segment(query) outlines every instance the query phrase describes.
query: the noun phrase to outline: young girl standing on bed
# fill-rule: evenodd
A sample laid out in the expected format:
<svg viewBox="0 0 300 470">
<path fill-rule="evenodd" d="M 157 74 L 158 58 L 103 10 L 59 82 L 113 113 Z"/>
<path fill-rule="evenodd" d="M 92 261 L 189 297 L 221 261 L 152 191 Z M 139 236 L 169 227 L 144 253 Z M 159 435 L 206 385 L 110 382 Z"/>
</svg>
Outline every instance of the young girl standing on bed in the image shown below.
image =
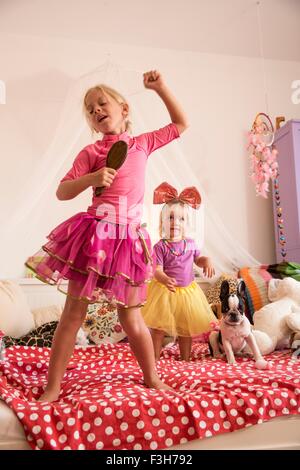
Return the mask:
<svg viewBox="0 0 300 470">
<path fill-rule="evenodd" d="M 215 272 L 211 261 L 208 257 L 200 256 L 200 252 L 193 240 L 185 236 L 187 217 L 187 204 L 195 209 L 200 206 L 201 200 L 200 194 L 195 187 L 186 188 L 178 195 L 177 190 L 164 181 L 154 192 L 154 204 L 165 203 L 160 213 L 160 235 L 161 239 L 154 247 L 156 259 L 156 267 L 154 278 L 149 286 L 146 305 L 141 310 L 146 324 L 151 330 L 156 360 L 159 359 L 163 341 L 165 334 L 178 338 L 181 360 L 189 361 L 190 357 L 193 336 L 210 330 L 210 323 L 216 320 L 203 292 L 194 279 L 193 268 L 193 263 L 202 268 L 205 276 L 213 277 Z"/>
<path fill-rule="evenodd" d="M 93 130 L 102 134 L 103 138 L 84 148 L 75 159 L 73 166 L 60 183 L 56 193 L 59 200 L 72 199 L 89 187 L 93 187 L 93 200 L 86 212 L 78 213 L 55 228 L 48 236 L 49 240 L 36 255 L 44 257 L 37 262 L 28 259 L 26 265 L 35 272 L 42 281 L 57 285 L 60 290 L 60 280 L 69 279 L 65 306 L 52 344 L 47 386 L 39 401 L 53 401 L 58 399 L 62 379 L 73 351 L 77 332 L 85 318 L 88 304 L 100 301 L 102 291 L 115 297 L 120 321 L 128 337 L 130 345 L 143 372 L 145 386 L 157 389 L 169 389 L 157 375 L 151 336 L 139 311 L 146 298 L 146 283 L 152 275 L 151 243 L 147 232 L 140 225 L 141 211 L 144 195 L 144 183 L 147 158 L 152 152 L 177 138 L 187 127 L 186 117 L 180 106 L 165 84 L 160 73 L 154 70 L 143 74 L 144 87 L 155 91 L 165 104 L 170 116 L 171 123 L 160 129 L 134 137 L 129 135 L 129 104 L 118 92 L 104 85 L 95 86 L 87 91 L 84 98 L 84 108 L 89 125 Z M 111 145 L 121 140 L 128 144 L 127 158 L 118 172 L 105 166 L 106 157 Z M 106 187 L 101 196 L 96 195 L 95 187 Z"/>
</svg>

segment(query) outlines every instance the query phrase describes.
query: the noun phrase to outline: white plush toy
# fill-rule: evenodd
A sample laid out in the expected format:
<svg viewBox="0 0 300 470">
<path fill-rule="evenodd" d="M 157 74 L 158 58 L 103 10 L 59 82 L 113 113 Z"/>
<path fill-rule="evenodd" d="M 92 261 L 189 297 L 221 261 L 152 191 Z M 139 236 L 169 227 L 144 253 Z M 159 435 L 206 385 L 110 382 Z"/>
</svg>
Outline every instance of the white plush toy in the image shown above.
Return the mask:
<svg viewBox="0 0 300 470">
<path fill-rule="evenodd" d="M 254 322 L 253 331 L 260 350 L 262 354 L 268 354 L 272 352 L 276 349 L 281 349 L 293 347 L 297 349 L 300 345 L 300 282 L 290 277 L 287 277 L 282 280 L 276 279 L 270 279 L 268 287 L 268 296 L 271 303 L 266 305 L 259 310 L 255 312 L 253 318 Z"/>
</svg>

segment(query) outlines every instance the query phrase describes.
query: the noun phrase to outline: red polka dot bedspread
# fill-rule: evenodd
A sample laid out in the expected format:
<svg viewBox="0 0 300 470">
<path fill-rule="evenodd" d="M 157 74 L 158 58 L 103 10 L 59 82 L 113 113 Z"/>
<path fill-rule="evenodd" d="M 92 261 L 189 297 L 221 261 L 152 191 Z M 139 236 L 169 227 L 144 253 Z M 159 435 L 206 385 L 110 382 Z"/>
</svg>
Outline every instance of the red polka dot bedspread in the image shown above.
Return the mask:
<svg viewBox="0 0 300 470">
<path fill-rule="evenodd" d="M 184 362 L 178 360 L 178 350 L 176 345 L 167 345 L 157 366 L 161 378 L 172 387 L 172 391 L 157 391 L 143 387 L 142 375 L 128 345 L 118 343 L 85 348 L 77 347 L 65 375 L 59 401 L 52 403 L 36 402 L 45 384 L 50 352 L 48 348 L 14 346 L 6 350 L 4 360 L 0 364 L 0 396 L 15 413 L 22 424 L 28 441 L 32 449 L 78 450 L 82 449 L 147 450 L 163 449 L 198 438 L 205 438 L 255 425 L 283 415 L 300 414 L 300 359 L 292 359 L 289 351 L 276 352 L 266 358 L 272 362 L 272 369 L 265 371 L 257 371 L 251 358 L 237 358 L 238 366 L 228 365 L 222 360 L 215 360 L 209 356 L 206 344 L 193 344 L 192 361 Z"/>
</svg>

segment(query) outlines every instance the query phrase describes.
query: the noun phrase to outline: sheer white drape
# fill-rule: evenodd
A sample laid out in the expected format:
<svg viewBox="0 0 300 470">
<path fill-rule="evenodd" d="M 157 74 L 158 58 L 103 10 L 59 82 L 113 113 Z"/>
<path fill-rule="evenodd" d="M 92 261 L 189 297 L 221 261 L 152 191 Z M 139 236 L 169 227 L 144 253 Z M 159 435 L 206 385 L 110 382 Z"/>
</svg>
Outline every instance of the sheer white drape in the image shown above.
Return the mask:
<svg viewBox="0 0 300 470">
<path fill-rule="evenodd" d="M 140 71 L 126 70 L 108 61 L 92 72 L 81 77 L 73 83 L 65 99 L 54 137 L 47 150 L 34 168 L 27 168 L 24 177 L 24 184 L 21 189 L 23 196 L 18 205 L 10 203 L 9 195 L 1 201 L 1 214 L 6 214 L 5 223 L 1 224 L 0 241 L 0 277 L 22 277 L 24 271 L 23 264 L 26 258 L 38 250 L 45 241 L 45 237 L 53 227 L 77 211 L 70 211 L 70 201 L 62 203 L 55 198 L 55 190 L 60 179 L 71 166 L 76 155 L 84 146 L 101 137 L 92 135 L 85 121 L 82 108 L 82 101 L 84 94 L 89 87 L 99 83 L 104 83 L 116 89 L 126 96 L 131 106 L 131 117 L 134 135 L 161 127 L 169 122 L 169 117 L 162 103 L 150 92 L 143 88 Z M 234 237 L 224 225 L 216 210 L 212 207 L 199 179 L 188 162 L 180 143 L 176 141 L 156 152 L 149 159 L 146 177 L 145 207 L 143 220 L 146 224 L 154 243 L 158 238 L 158 224 L 160 207 L 152 206 L 153 189 L 162 182 L 167 181 L 180 191 L 187 186 L 196 186 L 201 193 L 203 204 L 199 211 L 190 210 L 191 234 L 203 248 L 203 253 L 212 257 L 218 272 L 232 272 L 241 266 L 259 264 L 250 254 L 238 244 Z M 86 210 L 90 197 L 90 191 L 78 197 L 80 208 L 77 212 Z"/>
</svg>

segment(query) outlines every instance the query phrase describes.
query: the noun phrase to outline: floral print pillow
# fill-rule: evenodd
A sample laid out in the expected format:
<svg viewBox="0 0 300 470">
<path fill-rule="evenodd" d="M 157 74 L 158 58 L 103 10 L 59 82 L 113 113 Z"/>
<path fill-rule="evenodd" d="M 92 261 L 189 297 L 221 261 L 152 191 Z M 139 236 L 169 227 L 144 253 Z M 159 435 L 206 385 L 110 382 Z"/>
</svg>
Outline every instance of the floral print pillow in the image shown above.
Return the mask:
<svg viewBox="0 0 300 470">
<path fill-rule="evenodd" d="M 86 333 L 91 341 L 96 344 L 99 344 L 107 342 L 112 343 L 117 343 L 126 337 L 126 334 L 119 321 L 116 306 L 107 300 L 103 299 L 102 303 L 92 304 L 89 305 L 87 315 L 82 327 L 82 328 Z"/>
</svg>

